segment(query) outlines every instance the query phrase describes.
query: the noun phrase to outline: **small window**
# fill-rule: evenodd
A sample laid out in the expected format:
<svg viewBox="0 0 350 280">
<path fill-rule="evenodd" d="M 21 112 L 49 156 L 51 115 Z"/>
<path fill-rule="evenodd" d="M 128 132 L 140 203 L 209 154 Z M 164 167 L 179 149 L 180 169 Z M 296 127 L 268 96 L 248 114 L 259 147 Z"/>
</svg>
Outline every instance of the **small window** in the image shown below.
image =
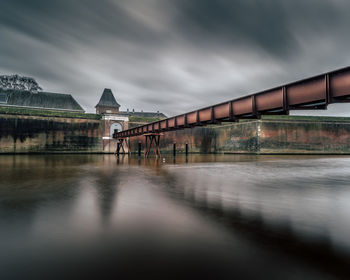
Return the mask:
<svg viewBox="0 0 350 280">
<path fill-rule="evenodd" d="M 112 111 L 110 110 L 106 110 L 106 113 L 112 113 Z"/>
<path fill-rule="evenodd" d="M 0 103 L 7 103 L 7 94 L 5 93 L 0 93 Z"/>
</svg>

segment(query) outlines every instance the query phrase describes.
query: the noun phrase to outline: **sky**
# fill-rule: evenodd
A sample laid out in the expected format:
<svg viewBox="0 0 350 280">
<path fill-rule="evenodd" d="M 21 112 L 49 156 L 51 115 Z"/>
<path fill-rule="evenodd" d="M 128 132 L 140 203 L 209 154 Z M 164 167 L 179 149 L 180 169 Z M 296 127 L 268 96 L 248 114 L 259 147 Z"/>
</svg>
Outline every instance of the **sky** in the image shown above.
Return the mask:
<svg viewBox="0 0 350 280">
<path fill-rule="evenodd" d="M 35 78 L 45 91 L 72 94 L 87 112 L 93 112 L 104 88 L 111 88 L 122 110 L 151 111 L 160 111 L 170 116 L 249 94 L 297 80 L 350 65 L 350 16 L 350 1 L 346 0 L 98 0 L 0 0 L 0 75 L 19 74 Z M 330 105 L 328 111 L 303 112 L 302 114 L 317 114 L 350 116 L 350 104 Z"/>
</svg>

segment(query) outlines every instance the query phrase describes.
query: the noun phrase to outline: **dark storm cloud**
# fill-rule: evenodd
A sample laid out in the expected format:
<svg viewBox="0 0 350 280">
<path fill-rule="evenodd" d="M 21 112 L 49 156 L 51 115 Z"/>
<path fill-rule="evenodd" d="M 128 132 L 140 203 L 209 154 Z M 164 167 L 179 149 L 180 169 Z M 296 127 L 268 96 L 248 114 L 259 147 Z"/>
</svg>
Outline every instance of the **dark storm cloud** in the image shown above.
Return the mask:
<svg viewBox="0 0 350 280">
<path fill-rule="evenodd" d="M 77 1 L 66 0 L 52 1 L 38 0 L 24 1 L 5 1 L 1 2 L 1 24 L 9 27 L 33 37 L 39 40 L 54 44 L 61 44 L 64 46 L 69 46 L 65 40 L 69 39 L 76 40 L 87 43 L 108 36 L 115 36 L 121 39 L 134 40 L 139 43 L 144 43 L 157 39 L 147 27 L 129 16 L 121 6 L 111 1 L 102 0 L 102 1 L 87 0 Z"/>
<path fill-rule="evenodd" d="M 0 72 L 6 74 L 17 73 L 35 77 L 45 90 L 72 93 L 85 108 L 92 111 L 104 87 L 112 88 L 118 101 L 125 108 L 134 108 L 138 110 L 159 110 L 169 114 L 178 113 L 221 101 L 350 64 L 348 28 L 350 24 L 348 17 L 350 2 L 339 0 L 294 0 L 254 0 L 111 0 L 49 1 L 39 0 L 1 0 L 0 5 Z M 337 106 L 344 114 L 346 107 Z M 337 110 L 329 110 L 333 115 Z"/>
<path fill-rule="evenodd" d="M 330 25 L 335 25 L 338 20 L 338 13 L 336 5 L 330 1 L 322 1 L 310 0 L 304 1 L 298 0 L 294 1 L 258 0 L 193 0 L 189 1 L 185 0 L 178 0 L 178 6 L 181 11 L 176 18 L 181 30 L 189 37 L 195 37 L 197 41 L 203 44 L 210 37 L 209 41 L 216 41 L 218 40 L 231 46 L 239 46 L 244 47 L 248 45 L 253 45 L 262 49 L 274 56 L 281 56 L 283 59 L 288 53 L 293 54 L 300 47 L 296 39 L 295 28 L 299 25 L 313 29 L 318 32 Z"/>
</svg>

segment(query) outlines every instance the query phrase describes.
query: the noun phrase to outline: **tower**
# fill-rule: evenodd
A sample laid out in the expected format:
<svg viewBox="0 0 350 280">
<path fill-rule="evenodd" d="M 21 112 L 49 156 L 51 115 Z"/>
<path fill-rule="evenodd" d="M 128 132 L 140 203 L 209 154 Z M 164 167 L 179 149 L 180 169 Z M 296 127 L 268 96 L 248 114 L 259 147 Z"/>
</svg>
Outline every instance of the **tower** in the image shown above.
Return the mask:
<svg viewBox="0 0 350 280">
<path fill-rule="evenodd" d="M 113 133 L 118 132 L 128 129 L 129 115 L 119 111 L 120 105 L 116 100 L 111 90 L 106 88 L 103 92 L 101 97 L 98 103 L 95 107 L 96 109 L 96 113 L 102 115 L 101 119 L 103 124 L 103 151 L 108 153 L 109 152 L 114 152 L 116 148 L 117 142 L 113 140 Z"/>
<path fill-rule="evenodd" d="M 111 90 L 112 89 L 109 89 L 105 88 L 101 97 L 97 105 L 95 106 L 97 115 L 98 114 L 118 114 L 119 112 L 120 105 L 117 102 Z"/>
</svg>

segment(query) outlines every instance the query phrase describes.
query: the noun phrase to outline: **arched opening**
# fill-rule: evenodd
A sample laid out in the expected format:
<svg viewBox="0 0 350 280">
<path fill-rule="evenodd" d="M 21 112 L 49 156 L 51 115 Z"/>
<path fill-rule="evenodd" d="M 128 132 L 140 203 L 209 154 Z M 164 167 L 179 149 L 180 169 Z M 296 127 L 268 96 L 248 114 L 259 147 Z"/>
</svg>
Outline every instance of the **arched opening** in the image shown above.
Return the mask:
<svg viewBox="0 0 350 280">
<path fill-rule="evenodd" d="M 110 137 L 113 137 L 114 131 L 117 130 L 118 132 L 122 131 L 122 125 L 120 123 L 116 122 L 117 123 L 113 123 L 110 127 Z"/>
</svg>

